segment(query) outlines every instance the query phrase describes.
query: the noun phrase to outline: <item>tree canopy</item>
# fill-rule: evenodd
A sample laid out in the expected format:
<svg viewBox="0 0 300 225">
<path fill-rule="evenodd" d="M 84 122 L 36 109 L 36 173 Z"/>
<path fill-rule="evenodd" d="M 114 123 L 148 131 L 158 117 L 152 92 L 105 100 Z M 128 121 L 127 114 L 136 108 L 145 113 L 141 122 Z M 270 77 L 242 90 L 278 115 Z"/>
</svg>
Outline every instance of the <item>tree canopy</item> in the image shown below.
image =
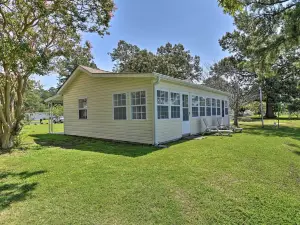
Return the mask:
<svg viewBox="0 0 300 225">
<path fill-rule="evenodd" d="M 66 56 L 58 60 L 57 65 L 55 69 L 59 76 L 59 81 L 58 86 L 60 87 L 66 80 L 71 74 L 75 68 L 79 65 L 89 66 L 89 67 L 97 69 L 97 66 L 94 61 L 94 58 L 91 52 L 92 48 L 90 42 L 86 41 L 83 46 L 79 43 L 74 46 L 72 52 Z"/>
<path fill-rule="evenodd" d="M 160 46 L 155 53 L 153 53 L 145 49 L 140 49 L 138 46 L 130 44 L 122 40 L 118 44 L 117 48 L 114 48 L 110 55 L 114 63 L 115 61 L 114 71 L 119 72 L 138 72 L 140 73 L 155 72 L 171 76 L 180 79 L 188 80 L 193 81 L 197 80 L 198 81 L 201 79 L 202 71 L 200 64 L 200 57 L 192 55 L 189 50 L 186 50 L 182 44 L 174 44 L 168 43 L 164 46 Z"/>
<path fill-rule="evenodd" d="M 59 58 L 70 56 L 80 41 L 80 36 L 82 32 L 92 32 L 97 33 L 102 36 L 108 33 L 109 24 L 115 8 L 113 0 L 66 0 L 62 1 L 28 0 L 6 0 L 0 2 L 0 69 L 4 72 L 0 74 L 0 146 L 4 149 L 11 147 L 15 136 L 21 131 L 21 121 L 24 116 L 24 95 L 26 90 L 30 75 L 34 74 L 39 75 L 44 75 L 55 70 Z"/>
<path fill-rule="evenodd" d="M 300 39 L 300 0 L 240 0 L 239 2 L 243 7 L 243 11 L 236 11 L 233 15 L 234 21 L 236 26 L 236 30 L 230 33 L 228 32 L 220 41 L 221 46 L 232 53 L 237 54 L 241 54 L 252 60 L 251 61 L 253 67 L 260 76 L 263 76 L 274 73 L 272 66 L 279 59 L 280 55 L 284 54 L 296 48 L 298 48 Z"/>
<path fill-rule="evenodd" d="M 256 74 L 250 72 L 244 69 L 241 65 L 243 65 L 244 59 L 232 56 L 226 57 L 221 60 L 213 65 L 210 72 L 211 77 L 203 81 L 205 85 L 231 93 L 230 102 L 230 107 L 234 112 L 234 125 L 238 126 L 238 118 L 241 107 L 245 106 L 258 98 L 258 86 L 256 80 Z"/>
</svg>

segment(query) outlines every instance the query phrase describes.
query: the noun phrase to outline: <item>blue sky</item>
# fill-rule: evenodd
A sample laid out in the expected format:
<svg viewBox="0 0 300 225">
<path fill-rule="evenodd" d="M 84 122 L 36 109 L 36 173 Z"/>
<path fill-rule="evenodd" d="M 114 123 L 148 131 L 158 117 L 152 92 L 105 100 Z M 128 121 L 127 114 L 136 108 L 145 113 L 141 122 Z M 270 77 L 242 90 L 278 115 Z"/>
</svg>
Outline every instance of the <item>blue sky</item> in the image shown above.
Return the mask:
<svg viewBox="0 0 300 225">
<path fill-rule="evenodd" d="M 217 41 L 228 31 L 232 31 L 234 27 L 232 18 L 230 16 L 223 14 L 222 9 L 218 7 L 217 0 L 150 0 L 116 0 L 117 10 L 111 22 L 110 34 L 102 38 L 95 34 L 83 34 L 83 40 L 88 40 L 92 43 L 95 60 L 98 67 L 105 70 L 112 70 L 113 64 L 108 54 L 116 46 L 119 40 L 124 40 L 130 43 L 137 45 L 141 48 L 145 48 L 155 52 L 158 47 L 168 42 L 175 43 L 182 43 L 192 54 L 201 56 L 201 63 L 205 65 L 210 64 L 219 60 L 228 54 L 222 50 Z M 55 75 L 41 77 L 35 77 L 47 88 L 52 86 L 56 86 L 57 78 Z"/>
</svg>

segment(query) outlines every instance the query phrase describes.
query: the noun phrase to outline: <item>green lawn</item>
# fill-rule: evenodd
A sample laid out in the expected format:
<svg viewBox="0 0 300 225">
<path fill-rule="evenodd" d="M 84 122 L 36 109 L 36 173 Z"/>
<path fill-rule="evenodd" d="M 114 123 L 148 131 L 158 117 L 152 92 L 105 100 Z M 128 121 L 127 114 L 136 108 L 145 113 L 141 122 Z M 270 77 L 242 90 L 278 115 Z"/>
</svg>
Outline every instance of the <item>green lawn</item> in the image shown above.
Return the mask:
<svg viewBox="0 0 300 225">
<path fill-rule="evenodd" d="M 159 149 L 152 147 L 108 142 L 92 139 L 47 134 L 47 124 L 26 126 L 25 133 L 28 135 L 25 140 L 24 151 L 14 151 L 13 153 L 0 155 L 0 224 L 300 224 L 300 121 L 283 120 L 281 124 L 282 128 L 278 130 L 270 126 L 261 130 L 258 122 L 242 123 L 245 132 L 232 137 L 210 136 L 203 140 L 183 141 L 171 144 L 169 148 Z M 56 131 L 62 130 L 62 124 L 55 126 Z"/>
</svg>

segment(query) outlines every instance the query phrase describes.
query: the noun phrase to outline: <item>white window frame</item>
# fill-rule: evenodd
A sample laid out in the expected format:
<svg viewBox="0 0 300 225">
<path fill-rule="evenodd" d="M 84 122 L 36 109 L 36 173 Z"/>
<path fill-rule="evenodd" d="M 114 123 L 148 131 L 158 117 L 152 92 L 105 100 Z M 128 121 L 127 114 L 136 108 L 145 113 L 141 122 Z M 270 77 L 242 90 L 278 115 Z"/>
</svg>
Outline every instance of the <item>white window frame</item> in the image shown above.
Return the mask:
<svg viewBox="0 0 300 225">
<path fill-rule="evenodd" d="M 212 98 L 211 97 L 207 97 L 205 98 L 206 106 L 206 115 L 207 117 L 211 117 L 212 115 Z M 210 107 L 210 111 L 210 115 L 207 115 L 207 111 L 208 107 L 209 107 Z M 208 106 L 207 101 L 209 98 L 210 100 L 210 106 L 209 106 Z"/>
<path fill-rule="evenodd" d="M 181 100 L 182 102 L 181 96 L 182 96 L 180 92 L 174 91 L 169 91 L 169 95 L 168 93 L 169 99 L 169 106 L 170 104 L 169 111 L 169 119 L 174 120 L 180 120 L 182 115 L 180 114 L 182 114 L 181 110 L 182 112 L 181 107 Z M 172 107 L 179 107 L 179 117 L 177 118 L 172 118 Z M 174 94 L 178 94 L 179 96 L 179 103 L 178 105 L 174 105 L 172 101 L 172 93 Z"/>
<path fill-rule="evenodd" d="M 130 91 L 130 116 L 131 120 L 139 120 L 137 121 L 143 120 L 147 120 L 147 113 L 148 115 L 147 110 L 147 91 L 145 90 L 132 90 L 134 91 Z M 132 93 L 136 93 L 139 92 L 145 92 L 145 104 L 133 105 L 132 104 Z M 134 107 L 138 107 L 139 106 L 145 106 L 145 108 L 146 118 L 140 119 L 134 119 L 133 116 L 133 112 L 132 108 Z"/>
<path fill-rule="evenodd" d="M 199 118 L 200 116 L 200 97 L 197 95 L 192 95 L 191 98 L 191 103 L 192 101 L 191 108 L 192 106 L 191 110 L 192 114 L 192 118 Z M 198 115 L 197 116 L 193 116 L 193 108 L 197 108 L 198 112 Z M 197 97 L 197 104 L 195 107 L 193 104 L 193 98 L 196 97 Z"/>
<path fill-rule="evenodd" d="M 86 97 L 79 97 L 77 103 L 78 101 L 78 119 L 81 120 L 87 120 L 88 118 L 88 98 Z M 80 108 L 80 106 L 79 101 L 81 100 L 86 100 L 86 108 Z M 80 118 L 80 113 L 79 115 L 80 110 L 86 110 L 86 118 Z"/>
<path fill-rule="evenodd" d="M 206 97 L 200 96 L 198 96 L 199 98 L 199 117 L 205 117 L 206 115 Z M 201 109 L 200 108 L 204 108 L 204 115 L 201 116 Z M 204 101 L 204 105 L 201 106 L 201 100 L 200 102 L 201 97 Z"/>
<path fill-rule="evenodd" d="M 223 102 L 219 99 L 217 99 L 216 106 L 216 114 L 217 116 L 221 116 L 222 112 L 221 109 L 221 102 Z M 219 110 L 220 113 L 218 115 L 218 108 Z M 218 107 L 218 103 L 219 101 L 219 105 Z"/>
<path fill-rule="evenodd" d="M 216 115 L 217 117 L 217 99 L 215 98 L 211 98 L 211 116 L 215 117 Z M 215 115 L 213 115 L 213 109 L 215 109 Z M 213 99 L 215 103 L 215 106 L 213 106 Z"/>
<path fill-rule="evenodd" d="M 112 119 L 116 121 L 121 121 L 128 120 L 128 96 L 126 92 L 116 92 L 118 93 L 113 93 L 112 96 L 112 111 L 113 111 L 112 115 L 113 115 Z M 126 105 L 124 106 L 115 106 L 114 103 L 114 95 L 119 95 L 121 94 L 125 94 L 126 96 Z M 126 109 L 126 119 L 115 119 L 114 110 L 114 108 L 119 108 L 121 107 L 125 107 Z"/>
<path fill-rule="evenodd" d="M 171 116 L 170 107 L 170 91 L 163 89 L 156 89 L 156 95 L 155 93 L 156 99 L 155 98 L 156 103 L 157 119 L 160 120 L 169 120 Z M 158 103 L 158 96 L 157 92 L 160 91 L 169 93 L 168 94 L 168 103 L 166 104 L 162 104 Z M 158 106 L 167 106 L 168 108 L 168 118 L 159 118 L 158 110 Z"/>
<path fill-rule="evenodd" d="M 229 104 L 228 100 L 224 100 L 224 115 L 227 116 L 229 115 Z M 226 112 L 226 108 L 227 110 L 227 115 Z"/>
</svg>

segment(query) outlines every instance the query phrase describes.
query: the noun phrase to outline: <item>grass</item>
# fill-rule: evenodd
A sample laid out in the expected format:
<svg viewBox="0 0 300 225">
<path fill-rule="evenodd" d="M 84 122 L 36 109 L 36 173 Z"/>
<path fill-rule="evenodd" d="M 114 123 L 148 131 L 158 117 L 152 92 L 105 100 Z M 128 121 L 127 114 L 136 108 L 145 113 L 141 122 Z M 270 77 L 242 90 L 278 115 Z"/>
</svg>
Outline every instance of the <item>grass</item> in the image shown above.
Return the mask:
<svg viewBox="0 0 300 225">
<path fill-rule="evenodd" d="M 93 139 L 47 134 L 47 125 L 31 125 L 26 127 L 25 151 L 14 151 L 13 153 L 0 155 L 0 224 L 300 224 L 300 121 L 284 120 L 279 131 L 270 125 L 263 129 L 259 128 L 259 122 L 243 123 L 244 133 L 227 137 L 211 136 L 202 140 L 194 140 L 175 142 L 165 149 L 158 149 L 153 147 L 101 141 Z M 62 130 L 62 124 L 56 125 L 56 131 Z M 274 120 L 266 122 L 272 124 Z"/>
</svg>

